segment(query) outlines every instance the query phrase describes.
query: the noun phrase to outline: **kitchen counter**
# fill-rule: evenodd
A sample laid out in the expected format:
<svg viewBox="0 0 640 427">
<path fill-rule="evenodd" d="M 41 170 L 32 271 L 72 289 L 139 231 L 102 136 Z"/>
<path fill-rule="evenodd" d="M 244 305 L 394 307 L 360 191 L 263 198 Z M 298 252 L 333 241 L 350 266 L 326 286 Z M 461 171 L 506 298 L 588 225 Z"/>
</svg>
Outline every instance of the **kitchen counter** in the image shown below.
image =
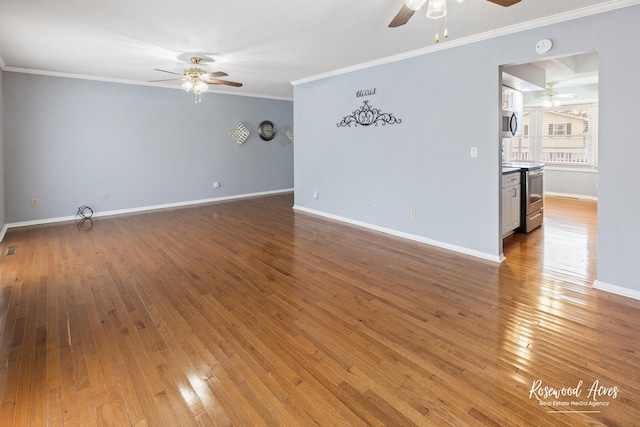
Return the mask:
<svg viewBox="0 0 640 427">
<path fill-rule="evenodd" d="M 545 164 L 543 163 L 536 163 L 516 162 L 513 162 L 509 163 L 504 163 L 502 164 L 503 168 L 503 174 L 505 169 L 510 168 L 515 168 L 519 170 L 523 170 L 525 171 L 533 169 L 537 169 L 545 166 Z"/>
<path fill-rule="evenodd" d="M 511 173 L 518 172 L 522 169 L 521 168 L 515 167 L 504 167 L 503 165 L 502 172 L 503 175 Z"/>
</svg>

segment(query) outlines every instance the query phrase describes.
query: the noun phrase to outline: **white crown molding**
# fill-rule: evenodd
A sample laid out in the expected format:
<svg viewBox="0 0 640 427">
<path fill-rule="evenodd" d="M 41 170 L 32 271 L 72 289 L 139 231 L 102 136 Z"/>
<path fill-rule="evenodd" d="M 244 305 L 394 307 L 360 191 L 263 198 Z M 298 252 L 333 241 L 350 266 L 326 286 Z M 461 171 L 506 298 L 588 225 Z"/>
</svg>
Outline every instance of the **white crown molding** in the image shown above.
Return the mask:
<svg viewBox="0 0 640 427">
<path fill-rule="evenodd" d="M 3 71 L 12 72 L 66 78 L 87 80 L 123 84 L 127 84 L 141 86 L 155 87 L 167 89 L 182 90 L 181 86 L 175 86 L 164 84 L 138 81 L 134 80 L 120 79 L 78 74 L 44 70 L 9 66 L 2 67 Z M 202 95 L 213 94 L 218 94 L 236 96 L 241 96 L 255 98 L 261 98 L 277 100 L 293 101 L 293 98 L 268 96 L 262 94 L 244 93 L 236 93 L 212 90 L 209 90 Z"/>
<path fill-rule="evenodd" d="M 496 256 L 486 253 L 430 239 L 424 237 L 387 228 L 332 214 L 303 207 L 295 204 L 292 209 L 302 212 L 323 217 L 345 223 L 406 239 L 463 254 L 468 255 L 497 263 L 503 262 L 505 258 L 501 256 Z"/>
<path fill-rule="evenodd" d="M 465 45 L 537 28 L 615 10 L 640 4 L 640 0 L 611 0 L 611 1 L 547 17 L 529 21 L 470 36 L 452 40 L 439 44 L 371 61 L 300 79 L 290 82 L 294 86 L 374 67 L 391 63 Z"/>
</svg>

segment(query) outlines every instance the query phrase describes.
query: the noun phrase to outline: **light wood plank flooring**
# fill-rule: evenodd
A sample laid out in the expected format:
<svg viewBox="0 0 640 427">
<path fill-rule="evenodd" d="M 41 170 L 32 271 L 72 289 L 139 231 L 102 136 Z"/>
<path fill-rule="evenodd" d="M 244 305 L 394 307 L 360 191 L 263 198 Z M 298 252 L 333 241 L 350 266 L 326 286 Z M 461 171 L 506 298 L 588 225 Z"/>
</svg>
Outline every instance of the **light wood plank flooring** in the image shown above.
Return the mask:
<svg viewBox="0 0 640 427">
<path fill-rule="evenodd" d="M 515 426 L 638 425 L 640 414 L 640 302 L 591 289 L 595 273 L 595 203 L 547 197 L 546 225 L 527 236 L 515 235 L 505 240 L 506 262 L 500 265 L 293 211 L 290 194 L 98 219 L 91 228 L 71 223 L 9 230 L 0 250 L 0 426 L 157 426 L 200 425 L 223 426 L 412 426 Z M 10 246 L 18 247 L 14 255 L 5 255 Z"/>
</svg>

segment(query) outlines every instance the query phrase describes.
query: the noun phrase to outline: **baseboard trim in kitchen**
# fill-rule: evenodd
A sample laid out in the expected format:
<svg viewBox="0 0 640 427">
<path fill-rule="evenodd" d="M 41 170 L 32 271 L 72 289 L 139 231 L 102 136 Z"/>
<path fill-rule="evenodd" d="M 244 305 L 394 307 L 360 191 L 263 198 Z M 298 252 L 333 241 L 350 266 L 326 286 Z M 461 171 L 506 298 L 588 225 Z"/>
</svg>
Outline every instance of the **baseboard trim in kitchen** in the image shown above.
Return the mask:
<svg viewBox="0 0 640 427">
<path fill-rule="evenodd" d="M 426 244 L 455 252 L 498 263 L 504 262 L 504 257 L 497 256 L 442 242 L 388 228 L 382 227 L 348 218 L 315 210 L 300 206 L 294 204 L 293 209 L 298 211 L 307 213 L 350 224 L 402 238 Z"/>
<path fill-rule="evenodd" d="M 640 291 L 635 290 L 614 285 L 604 282 L 597 280 L 593 283 L 593 288 L 633 299 L 640 300 Z"/>
<path fill-rule="evenodd" d="M 564 197 L 569 198 L 580 199 L 597 201 L 599 197 L 595 196 L 582 195 L 574 194 L 544 191 L 544 195 L 547 196 Z"/>
</svg>

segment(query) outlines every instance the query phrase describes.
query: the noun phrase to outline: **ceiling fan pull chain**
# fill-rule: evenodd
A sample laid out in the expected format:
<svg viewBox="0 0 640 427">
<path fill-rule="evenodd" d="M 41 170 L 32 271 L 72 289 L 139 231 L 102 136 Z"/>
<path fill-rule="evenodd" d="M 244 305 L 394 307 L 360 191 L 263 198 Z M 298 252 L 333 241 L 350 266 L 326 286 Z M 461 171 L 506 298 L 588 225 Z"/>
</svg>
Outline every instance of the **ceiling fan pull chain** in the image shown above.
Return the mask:
<svg viewBox="0 0 640 427">
<path fill-rule="evenodd" d="M 445 39 L 448 38 L 449 34 L 448 32 L 448 28 L 447 17 L 448 15 L 449 14 L 445 15 L 445 22 L 444 35 Z"/>
</svg>

